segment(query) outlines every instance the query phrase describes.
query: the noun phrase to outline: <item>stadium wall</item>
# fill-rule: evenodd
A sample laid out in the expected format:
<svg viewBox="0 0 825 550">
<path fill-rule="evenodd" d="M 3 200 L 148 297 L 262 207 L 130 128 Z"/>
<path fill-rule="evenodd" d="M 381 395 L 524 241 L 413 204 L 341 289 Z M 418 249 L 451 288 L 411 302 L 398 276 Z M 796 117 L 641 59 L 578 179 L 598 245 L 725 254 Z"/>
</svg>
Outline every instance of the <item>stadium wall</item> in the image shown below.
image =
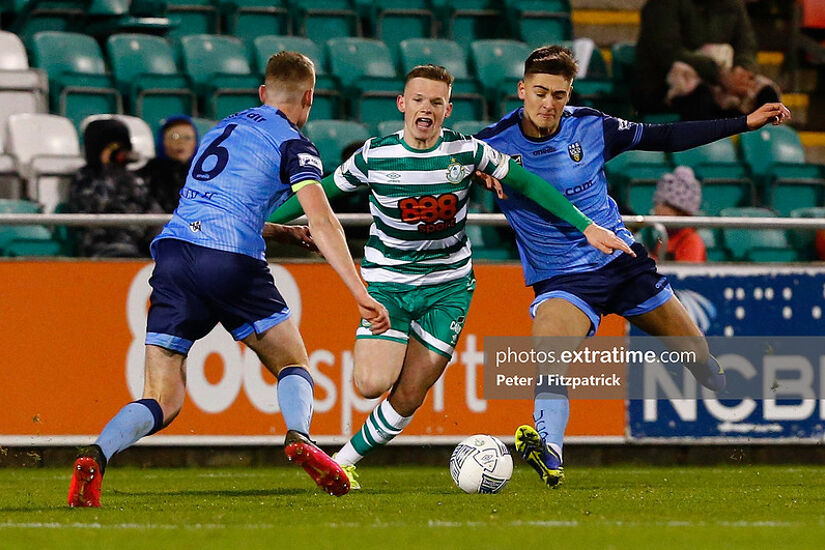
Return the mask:
<svg viewBox="0 0 825 550">
<path fill-rule="evenodd" d="M 123 403 L 139 398 L 142 384 L 143 342 L 152 265 L 145 261 L 10 261 L 0 263 L 0 278 L 3 282 L 0 346 L 0 446 L 58 446 L 88 443 Z M 514 426 L 530 420 L 532 402 L 482 399 L 482 342 L 485 335 L 528 335 L 531 329 L 527 309 L 533 295 L 524 285 L 519 265 L 483 264 L 476 266 L 478 286 L 456 357 L 398 443 L 453 443 L 472 433 L 490 433 L 511 441 Z M 194 347 L 188 362 L 188 396 L 181 416 L 166 430 L 141 442 L 148 445 L 281 445 L 285 427 L 278 412 L 274 380 L 253 355 L 219 327 Z M 691 268 L 663 268 L 709 334 L 824 334 L 821 313 L 825 306 L 825 267 L 737 267 L 716 265 Z M 358 315 L 343 284 L 329 267 L 316 263 L 271 264 L 278 285 L 292 309 L 306 342 L 317 387 L 313 433 L 321 443 L 343 442 L 359 426 L 376 402 L 359 397 L 352 384 L 352 347 Z M 678 441 L 747 441 L 756 431 L 764 434 L 760 441 L 821 441 L 823 406 L 818 401 L 805 419 L 788 420 L 788 429 L 719 430 L 719 425 L 732 426 L 730 419 L 720 421 L 699 402 L 696 414 L 685 414 L 669 400 L 656 401 L 655 416 L 639 402 L 574 400 L 571 404 L 570 442 L 607 443 Z M 608 317 L 599 334 L 618 336 L 626 335 L 626 324 L 618 317 Z M 741 423 L 753 426 L 777 424 L 759 409 Z"/>
</svg>

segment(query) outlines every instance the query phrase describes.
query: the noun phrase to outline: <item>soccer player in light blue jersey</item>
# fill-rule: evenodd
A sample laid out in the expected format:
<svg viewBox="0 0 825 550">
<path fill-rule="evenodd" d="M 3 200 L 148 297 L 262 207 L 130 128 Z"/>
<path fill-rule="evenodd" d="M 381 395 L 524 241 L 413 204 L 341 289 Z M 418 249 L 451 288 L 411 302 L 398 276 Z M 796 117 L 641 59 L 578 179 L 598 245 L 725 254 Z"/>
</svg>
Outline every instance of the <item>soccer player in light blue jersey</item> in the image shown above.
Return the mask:
<svg viewBox="0 0 825 550">
<path fill-rule="evenodd" d="M 389 327 L 388 311 L 370 296 L 356 271 L 339 222 L 331 210 L 320 184 L 323 169 L 316 147 L 298 130 L 306 123 L 312 104 L 315 81 L 314 65 L 304 54 L 282 51 L 270 58 L 259 94 L 263 105 L 228 117 L 205 135 L 193 162 L 176 212 L 152 244 L 152 254 L 156 264 L 149 284 L 153 287 L 147 321 L 145 379 L 142 399 L 126 405 L 105 427 L 96 442 L 76 460 L 68 498 L 71 507 L 99 507 L 101 484 L 107 462 L 116 453 L 168 425 L 178 415 L 185 397 L 185 360 L 193 343 L 206 335 L 220 322 L 236 340 L 243 341 L 278 379 L 278 399 L 287 428 L 285 451 L 289 459 L 303 466 L 317 484 L 331 494 L 342 495 L 350 489 L 347 476 L 336 463 L 308 439 L 313 403 L 313 381 L 307 369 L 307 352 L 287 305 L 275 286 L 265 259 L 264 220 L 281 204 L 295 194 L 308 218 L 313 241 L 355 297 L 361 318 L 369 320 L 371 330 L 379 334 Z M 267 236 L 292 235 L 298 240 L 308 240 L 308 235 L 300 230 L 269 225 Z"/>
<path fill-rule="evenodd" d="M 553 185 L 595 223 L 613 231 L 635 250 L 635 258 L 618 250 L 609 256 L 595 252 L 572 226 L 536 206 L 530 199 L 485 175 L 476 173 L 497 191 L 497 203 L 513 228 L 527 286 L 532 286 L 536 295 L 529 312 L 534 317 L 532 335 L 570 337 L 564 343 L 577 342 L 595 333 L 602 315 L 617 313 L 650 335 L 689 337 L 678 340 L 686 349 L 697 352 L 697 362 L 687 366 L 700 383 L 713 391 L 724 389 L 725 375 L 709 350 L 703 335 L 674 294 L 666 278 L 657 273 L 655 263 L 624 226 L 615 201 L 609 197 L 603 164 L 618 154 L 631 149 L 663 151 L 680 151 L 770 124 L 782 124 L 791 114 L 781 103 L 766 104 L 749 115 L 733 119 L 656 125 L 635 123 L 615 118 L 590 108 L 568 106 L 577 65 L 570 51 L 557 45 L 535 49 L 525 62 L 525 77 L 518 85 L 518 94 L 525 104 L 475 136 L 515 159 Z M 566 387 L 546 386 L 536 389 L 534 416 L 535 428 L 521 425 L 516 432 L 516 447 L 550 487 L 563 480 L 562 453 L 563 437 L 570 411 Z"/>
</svg>

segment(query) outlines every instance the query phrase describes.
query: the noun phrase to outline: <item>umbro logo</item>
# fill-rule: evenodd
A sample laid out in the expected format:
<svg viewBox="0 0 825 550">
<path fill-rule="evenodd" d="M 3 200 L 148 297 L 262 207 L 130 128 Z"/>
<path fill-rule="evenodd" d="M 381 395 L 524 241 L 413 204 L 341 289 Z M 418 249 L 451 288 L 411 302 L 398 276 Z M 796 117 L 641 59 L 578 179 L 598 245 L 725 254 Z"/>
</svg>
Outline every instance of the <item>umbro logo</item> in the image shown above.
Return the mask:
<svg viewBox="0 0 825 550">
<path fill-rule="evenodd" d="M 401 178 L 401 174 L 394 172 L 388 173 L 386 177 L 391 180 L 398 180 Z"/>
</svg>

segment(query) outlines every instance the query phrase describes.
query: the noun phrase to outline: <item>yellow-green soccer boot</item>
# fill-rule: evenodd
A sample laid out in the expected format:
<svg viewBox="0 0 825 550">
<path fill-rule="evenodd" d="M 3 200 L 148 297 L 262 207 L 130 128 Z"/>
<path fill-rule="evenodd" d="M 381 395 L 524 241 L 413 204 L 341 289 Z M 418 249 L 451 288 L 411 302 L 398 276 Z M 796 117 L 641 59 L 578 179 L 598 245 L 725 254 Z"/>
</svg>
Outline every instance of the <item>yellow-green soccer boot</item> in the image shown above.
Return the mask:
<svg viewBox="0 0 825 550">
<path fill-rule="evenodd" d="M 556 489 L 562 482 L 564 478 L 564 472 L 561 459 L 542 439 L 539 434 L 532 426 L 523 425 L 516 429 L 515 438 L 515 447 L 527 463 L 533 467 L 547 486 Z"/>
</svg>

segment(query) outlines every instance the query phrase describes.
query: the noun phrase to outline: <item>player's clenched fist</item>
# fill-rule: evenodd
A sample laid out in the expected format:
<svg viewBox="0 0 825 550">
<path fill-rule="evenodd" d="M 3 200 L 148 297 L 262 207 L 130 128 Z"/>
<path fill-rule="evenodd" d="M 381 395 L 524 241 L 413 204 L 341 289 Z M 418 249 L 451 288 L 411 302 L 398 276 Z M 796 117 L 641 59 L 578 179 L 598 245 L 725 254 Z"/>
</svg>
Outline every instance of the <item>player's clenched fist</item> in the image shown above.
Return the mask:
<svg viewBox="0 0 825 550">
<path fill-rule="evenodd" d="M 373 335 L 381 334 L 390 328 L 390 324 L 389 315 L 387 309 L 365 292 L 363 296 L 358 296 L 357 301 L 358 307 L 361 318 L 369 322 L 369 328 Z"/>
</svg>

